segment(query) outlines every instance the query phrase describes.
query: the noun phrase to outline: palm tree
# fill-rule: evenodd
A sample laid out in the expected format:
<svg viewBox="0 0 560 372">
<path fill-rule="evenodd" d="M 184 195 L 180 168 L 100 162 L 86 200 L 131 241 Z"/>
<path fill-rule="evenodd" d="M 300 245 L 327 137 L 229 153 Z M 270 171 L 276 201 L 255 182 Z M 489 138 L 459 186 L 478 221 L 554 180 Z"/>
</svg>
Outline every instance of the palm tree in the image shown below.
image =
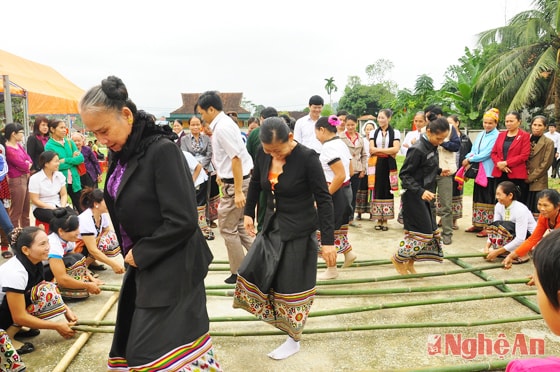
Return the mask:
<svg viewBox="0 0 560 372">
<path fill-rule="evenodd" d="M 493 106 L 504 107 L 508 110 L 517 110 L 527 107 L 554 103 L 555 118 L 560 120 L 560 77 L 559 64 L 560 32 L 560 4 L 558 0 L 533 0 L 535 8 L 520 13 L 513 17 L 506 26 L 486 31 L 479 35 L 479 43 L 483 45 L 498 44 L 504 53 L 496 56 L 484 69 L 477 84 L 477 88 L 483 89 L 483 100 L 490 100 Z"/>
<path fill-rule="evenodd" d="M 329 101 L 331 108 L 332 106 L 332 98 L 331 96 L 332 92 L 336 92 L 338 89 L 338 88 L 334 83 L 334 77 L 323 79 L 327 82 L 325 86 L 326 91 L 329 96 Z"/>
</svg>

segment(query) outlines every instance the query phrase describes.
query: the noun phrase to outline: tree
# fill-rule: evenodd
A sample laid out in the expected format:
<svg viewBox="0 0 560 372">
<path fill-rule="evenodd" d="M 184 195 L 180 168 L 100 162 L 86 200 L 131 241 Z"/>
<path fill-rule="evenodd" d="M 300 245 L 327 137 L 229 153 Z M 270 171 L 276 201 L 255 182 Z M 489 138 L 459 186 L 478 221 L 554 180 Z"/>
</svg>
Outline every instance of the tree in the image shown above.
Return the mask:
<svg viewBox="0 0 560 372">
<path fill-rule="evenodd" d="M 338 110 L 346 110 L 351 113 L 359 116 L 367 114 L 372 114 L 376 115 L 379 110 L 385 107 L 389 107 L 390 102 L 394 100 L 394 95 L 382 84 L 378 84 L 369 86 L 360 84 L 352 86 L 346 86 L 344 93 L 338 104 Z"/>
<path fill-rule="evenodd" d="M 369 83 L 373 85 L 382 83 L 386 81 L 385 76 L 390 71 L 394 68 L 394 64 L 389 60 L 383 59 L 379 59 L 373 63 L 375 64 L 368 65 L 366 68 L 366 73 L 369 79 Z"/>
<path fill-rule="evenodd" d="M 331 97 L 332 92 L 334 92 L 338 91 L 338 87 L 334 84 L 334 79 L 335 78 L 332 77 L 324 79 L 327 82 L 325 86 L 325 89 L 329 97 L 329 102 L 332 108 L 332 95 Z"/>
<path fill-rule="evenodd" d="M 535 106 L 544 106 L 554 102 L 554 117 L 560 120 L 560 73 L 559 69 L 560 27 L 560 2 L 556 0 L 535 0 L 533 3 L 537 8 L 522 12 L 513 17 L 506 26 L 482 32 L 479 36 L 479 43 L 484 46 L 495 43 L 501 46 L 505 52 L 490 62 L 483 71 L 477 84 L 477 88 L 483 89 L 483 100 L 492 97 L 491 103 L 495 106 L 505 106 L 509 110 L 518 110 Z"/>
</svg>

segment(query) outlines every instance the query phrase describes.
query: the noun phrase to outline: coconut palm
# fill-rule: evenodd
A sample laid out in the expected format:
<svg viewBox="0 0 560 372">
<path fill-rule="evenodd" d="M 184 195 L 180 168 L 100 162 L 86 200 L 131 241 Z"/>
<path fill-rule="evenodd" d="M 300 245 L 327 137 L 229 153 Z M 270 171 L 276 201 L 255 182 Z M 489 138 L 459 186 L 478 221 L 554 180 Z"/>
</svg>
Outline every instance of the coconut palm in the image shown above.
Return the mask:
<svg viewBox="0 0 560 372">
<path fill-rule="evenodd" d="M 338 89 L 338 88 L 334 83 L 334 77 L 330 77 L 323 80 L 327 81 L 325 88 L 326 91 L 329 96 L 329 101 L 331 108 L 332 106 L 332 98 L 331 96 L 332 92 L 336 92 Z"/>
<path fill-rule="evenodd" d="M 560 77 L 559 64 L 560 32 L 560 4 L 558 0 L 533 0 L 534 8 L 520 13 L 513 17 L 506 26 L 486 31 L 479 35 L 479 41 L 481 45 L 498 44 L 505 52 L 497 56 L 486 67 L 482 73 L 476 87 L 483 89 L 483 100 L 490 100 L 493 106 L 504 107 L 508 110 L 518 110 L 526 107 L 555 104 L 555 118 L 560 119 Z"/>
</svg>

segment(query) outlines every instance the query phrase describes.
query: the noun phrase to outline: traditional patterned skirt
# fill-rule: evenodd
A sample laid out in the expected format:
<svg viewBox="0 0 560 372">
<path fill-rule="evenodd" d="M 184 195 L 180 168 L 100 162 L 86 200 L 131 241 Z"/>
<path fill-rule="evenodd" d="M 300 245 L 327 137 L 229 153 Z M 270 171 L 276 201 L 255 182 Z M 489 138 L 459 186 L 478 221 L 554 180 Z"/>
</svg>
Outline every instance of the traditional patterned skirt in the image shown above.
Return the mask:
<svg viewBox="0 0 560 372">
<path fill-rule="evenodd" d="M 205 371 L 218 372 L 223 371 L 215 358 L 211 338 L 209 334 L 205 334 L 193 342 L 177 348 L 164 355 L 151 363 L 139 366 L 128 366 L 125 358 L 110 358 L 108 364 L 109 371 L 130 371 L 141 372 L 164 371 L 176 371 L 180 372 L 193 371 Z"/>
<path fill-rule="evenodd" d="M 389 167 L 389 162 L 388 158 L 378 158 L 376 168 L 375 188 L 373 191 L 373 196 L 371 202 L 371 219 L 380 219 L 387 220 L 394 219 L 394 196 L 391 190 L 391 183 L 389 177 L 390 170 Z"/>
<path fill-rule="evenodd" d="M 11 340 L 6 331 L 0 329 L 0 371 L 18 372 L 26 370 L 26 367 L 21 358 L 12 344 Z"/>
<path fill-rule="evenodd" d="M 417 261 L 430 261 L 443 262 L 443 254 L 440 230 L 436 230 L 433 234 L 426 234 L 405 230 L 404 238 L 400 242 L 398 250 L 394 257 L 396 261 L 403 263 L 410 260 Z"/>
<path fill-rule="evenodd" d="M 105 234 L 103 234 L 98 238 L 98 242 L 97 246 L 100 251 L 110 258 L 118 256 L 120 254 L 121 250 L 115 231 L 110 231 Z"/>
<path fill-rule="evenodd" d="M 66 308 L 65 308 L 61 293 L 55 283 L 46 281 L 43 281 L 32 287 L 30 295 L 31 303 L 26 309 L 28 313 L 38 318 L 46 320 L 53 318 L 66 312 Z"/>
<path fill-rule="evenodd" d="M 234 296 L 233 307 L 244 309 L 265 322 L 285 332 L 296 341 L 300 340 L 316 292 L 317 250 L 318 245 L 314 233 L 307 236 L 288 241 L 281 240 L 277 221 L 273 215 L 266 231 L 258 234 L 251 248 L 240 266 Z"/>
<path fill-rule="evenodd" d="M 203 234 L 206 239 L 210 240 L 210 237 L 214 238 L 214 234 L 212 230 L 208 225 L 208 223 L 206 217 L 206 205 L 201 205 L 203 206 L 197 206 L 198 218 L 198 225 L 200 228 Z"/>
<path fill-rule="evenodd" d="M 337 250 L 337 254 L 343 254 L 352 250 L 352 247 L 348 239 L 348 234 L 349 224 L 344 224 L 339 229 L 334 231 L 334 245 Z M 321 241 L 321 235 L 320 231 L 316 231 L 316 235 L 319 246 L 318 247 L 320 253 Z"/>
<path fill-rule="evenodd" d="M 463 196 L 461 195 L 457 196 L 453 195 L 452 198 L 452 202 L 451 206 L 452 210 L 452 214 L 453 220 L 459 219 L 462 218 L 463 214 Z M 437 216 L 442 216 L 441 209 L 441 205 L 438 197 L 436 194 L 436 199 L 435 203 L 436 211 Z"/>
<path fill-rule="evenodd" d="M 473 196 L 472 224 L 476 227 L 485 227 L 493 222 L 494 208 L 496 203 L 495 194 L 496 184 L 494 178 L 488 178 L 488 186 L 483 187 L 475 183 L 474 185 Z"/>
<path fill-rule="evenodd" d="M 368 190 L 368 182 L 367 177 L 361 178 L 359 187 L 356 196 L 356 200 L 355 213 L 361 214 L 362 213 L 370 213 L 370 202 L 368 198 L 369 193 Z"/>
<path fill-rule="evenodd" d="M 88 272 L 86 264 L 86 257 L 79 253 L 71 253 L 66 255 L 62 258 L 68 275 L 79 281 L 86 281 L 88 276 Z M 63 298 L 68 299 L 81 299 L 89 297 L 89 293 L 85 288 L 81 289 L 76 289 L 64 288 L 59 286 L 59 289 Z M 45 279 L 49 281 L 54 279 L 54 276 L 49 266 L 45 266 Z"/>
<path fill-rule="evenodd" d="M 488 234 L 488 240 L 490 241 L 490 245 L 489 250 L 491 251 L 496 249 L 503 248 L 507 244 L 512 241 L 515 237 L 515 223 L 508 221 L 494 221 L 485 228 Z M 505 257 L 510 252 L 506 252 L 503 256 Z"/>
</svg>

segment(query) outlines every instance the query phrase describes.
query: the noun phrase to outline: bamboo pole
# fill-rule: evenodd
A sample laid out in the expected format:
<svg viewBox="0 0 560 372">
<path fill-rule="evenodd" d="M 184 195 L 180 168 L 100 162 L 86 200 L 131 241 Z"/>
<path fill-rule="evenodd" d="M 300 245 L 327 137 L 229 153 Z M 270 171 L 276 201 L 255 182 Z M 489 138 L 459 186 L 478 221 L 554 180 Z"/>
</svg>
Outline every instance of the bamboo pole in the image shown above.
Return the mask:
<svg viewBox="0 0 560 372">
<path fill-rule="evenodd" d="M 353 263 L 352 267 L 356 267 L 378 265 L 384 265 L 391 264 L 391 261 L 388 259 L 378 259 L 374 260 L 358 260 Z M 462 254 L 450 254 L 445 256 L 444 259 L 457 258 L 482 258 L 486 256 L 484 253 L 466 253 Z M 218 268 L 220 269 L 215 271 L 224 271 L 229 270 L 229 261 L 225 260 L 216 260 L 211 263 L 213 265 L 228 265 L 228 269 L 222 268 Z M 323 269 L 327 265 L 323 262 L 318 262 L 318 267 Z M 344 262 L 340 261 L 336 264 L 341 264 Z M 215 270 L 212 267 L 211 270 Z"/>
<path fill-rule="evenodd" d="M 540 314 L 540 310 L 537 304 L 524 297 L 514 297 L 515 300 L 533 311 L 538 314 Z M 461 267 L 466 268 L 472 268 L 472 265 L 465 262 L 458 258 L 452 258 L 451 261 Z M 473 274 L 481 278 L 486 281 L 490 281 L 494 279 L 485 273 L 481 271 L 473 271 Z M 512 289 L 507 286 L 503 284 L 494 286 L 498 289 L 503 292 L 512 292 Z"/>
<path fill-rule="evenodd" d="M 86 343 L 94 332 L 87 332 L 81 334 L 71 347 L 62 358 L 52 371 L 55 372 L 62 372 L 67 371 L 68 367 L 72 362 L 81 349 Z M 109 299 L 98 313 L 94 319 L 96 320 L 100 320 L 104 318 L 118 300 L 119 294 L 117 291 Z"/>
<path fill-rule="evenodd" d="M 318 288 L 316 292 L 316 296 L 342 296 L 375 295 L 389 294 L 408 293 L 431 292 L 454 290 L 479 288 L 499 285 L 502 284 L 525 284 L 530 280 L 527 278 L 515 279 L 497 280 L 473 283 L 467 283 L 448 285 L 432 286 L 410 287 L 376 288 L 378 289 L 338 289 L 334 290 L 330 289 L 324 289 Z M 207 290 L 206 292 L 207 296 L 222 297 L 233 297 L 234 291 L 230 289 L 228 290 Z"/>
<path fill-rule="evenodd" d="M 431 328 L 449 328 L 472 327 L 529 321 L 541 320 L 543 318 L 539 315 L 533 315 L 524 317 L 497 319 L 478 321 L 452 322 L 447 322 L 439 323 L 435 322 L 421 323 L 406 323 L 384 324 L 378 324 L 356 325 L 340 327 L 320 328 L 307 328 L 303 330 L 303 334 L 312 334 L 331 333 L 355 331 L 390 330 L 391 329 L 408 329 Z M 280 335 L 285 335 L 285 333 L 279 330 L 259 331 L 211 331 L 210 332 L 212 336 L 257 336 Z M 107 333 L 113 332 L 111 328 L 107 328 L 101 329 L 93 327 L 85 327 L 80 326 L 80 329 L 84 329 L 88 332 Z M 252 317 L 251 318 L 256 320 L 256 318 Z"/>
<path fill-rule="evenodd" d="M 513 318 L 509 318 L 494 320 L 467 322 L 439 323 L 432 322 L 428 323 L 409 323 L 361 325 L 342 327 L 320 328 L 316 329 L 308 328 L 303 330 L 304 335 L 305 334 L 335 333 L 339 332 L 360 331 L 385 330 L 396 329 L 440 328 L 448 328 L 471 327 L 510 323 L 516 323 L 524 321 L 533 321 L 542 319 L 541 315 L 532 315 L 532 316 Z M 277 330 L 261 331 L 235 331 L 231 332 L 221 331 L 215 331 L 211 330 L 210 332 L 213 337 L 222 336 L 258 336 L 281 335 L 285 335 L 285 333 Z"/>
<path fill-rule="evenodd" d="M 480 271 L 503 268 L 503 265 L 499 264 L 491 264 L 487 265 L 467 268 L 425 273 L 402 275 L 394 275 L 382 277 L 364 278 L 355 279 L 335 280 L 318 281 L 316 285 L 321 286 L 354 284 L 362 284 L 376 282 L 381 282 L 398 280 L 430 277 L 452 275 L 467 273 L 476 271 Z M 234 284 L 221 284 L 219 285 L 210 285 L 206 286 L 207 291 L 208 290 L 230 289 L 234 287 Z"/>
</svg>

